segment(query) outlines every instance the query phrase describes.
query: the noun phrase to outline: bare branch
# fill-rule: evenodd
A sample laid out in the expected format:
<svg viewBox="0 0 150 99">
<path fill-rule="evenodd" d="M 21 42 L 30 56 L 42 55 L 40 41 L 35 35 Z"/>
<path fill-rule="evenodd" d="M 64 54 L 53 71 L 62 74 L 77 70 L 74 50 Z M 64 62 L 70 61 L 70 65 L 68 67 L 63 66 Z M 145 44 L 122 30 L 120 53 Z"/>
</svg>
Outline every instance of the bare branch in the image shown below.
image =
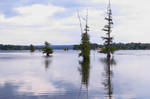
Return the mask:
<svg viewBox="0 0 150 99">
<path fill-rule="evenodd" d="M 86 24 L 88 27 L 88 8 L 87 11 L 86 20 Z"/>
<path fill-rule="evenodd" d="M 82 25 L 80 15 L 78 9 L 77 11 L 77 15 L 79 20 L 81 32 L 82 35 L 83 32 Z"/>
</svg>

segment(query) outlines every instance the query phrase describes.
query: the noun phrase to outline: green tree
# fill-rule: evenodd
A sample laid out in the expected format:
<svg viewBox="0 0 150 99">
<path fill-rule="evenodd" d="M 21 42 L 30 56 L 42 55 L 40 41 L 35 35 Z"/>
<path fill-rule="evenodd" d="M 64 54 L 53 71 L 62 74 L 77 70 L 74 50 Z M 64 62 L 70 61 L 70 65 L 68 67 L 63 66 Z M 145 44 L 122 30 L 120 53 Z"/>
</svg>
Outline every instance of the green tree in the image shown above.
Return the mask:
<svg viewBox="0 0 150 99">
<path fill-rule="evenodd" d="M 85 33 L 83 33 L 82 36 L 81 43 L 79 49 L 80 47 L 81 53 L 80 52 L 79 56 L 83 56 L 83 58 L 88 59 L 89 59 L 90 51 L 90 47 L 89 36 L 87 32 Z"/>
<path fill-rule="evenodd" d="M 45 47 L 42 48 L 43 53 L 47 55 L 45 56 L 48 56 L 53 53 L 53 49 L 49 46 L 51 45 L 46 41 L 45 43 Z"/>
<path fill-rule="evenodd" d="M 35 50 L 35 48 L 31 43 L 30 48 L 30 52 L 34 52 Z"/>
<path fill-rule="evenodd" d="M 106 15 L 105 19 L 107 22 L 108 23 L 104 26 L 103 31 L 107 32 L 106 33 L 106 36 L 101 38 L 104 40 L 104 48 L 101 48 L 103 49 L 99 52 L 103 53 L 107 53 L 107 54 L 109 57 L 111 52 L 112 54 L 115 50 L 115 48 L 113 48 L 112 43 L 113 37 L 111 37 L 112 26 L 113 24 L 112 16 L 112 12 L 110 4 L 110 0 L 109 1 L 109 2 L 107 10 L 107 17 Z"/>
<path fill-rule="evenodd" d="M 82 33 L 82 37 L 80 46 L 79 47 L 80 51 L 81 49 L 81 53 L 78 55 L 81 56 L 85 59 L 83 60 L 89 60 L 90 54 L 90 40 L 89 42 L 90 38 L 88 32 L 89 31 L 89 27 L 87 23 L 88 21 L 88 15 L 87 13 L 86 19 L 86 23 L 84 31 L 84 33 Z M 81 30 L 81 32 L 82 32 L 82 31 Z"/>
</svg>

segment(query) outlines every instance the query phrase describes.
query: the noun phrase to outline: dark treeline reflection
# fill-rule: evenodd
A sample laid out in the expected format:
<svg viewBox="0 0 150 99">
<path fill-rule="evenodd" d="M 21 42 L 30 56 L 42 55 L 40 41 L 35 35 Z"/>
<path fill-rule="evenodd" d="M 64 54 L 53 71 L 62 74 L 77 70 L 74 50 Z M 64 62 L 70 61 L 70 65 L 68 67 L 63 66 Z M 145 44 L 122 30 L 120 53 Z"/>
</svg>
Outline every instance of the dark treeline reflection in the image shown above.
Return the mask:
<svg viewBox="0 0 150 99">
<path fill-rule="evenodd" d="M 52 62 L 51 57 L 44 57 L 44 63 L 46 72 L 49 68 L 50 66 L 50 65 Z"/>
<path fill-rule="evenodd" d="M 82 88 L 85 88 L 86 98 L 88 99 L 88 89 L 90 74 L 90 59 L 88 59 L 88 60 L 83 58 L 83 60 L 81 61 L 79 61 L 80 67 L 78 69 L 80 73 L 81 77 L 81 84 L 79 93 L 78 98 L 79 99 L 83 99 L 83 97 L 81 95 L 81 91 L 85 90 Z"/>
<path fill-rule="evenodd" d="M 100 60 L 104 65 L 104 70 L 103 74 L 104 80 L 102 83 L 103 84 L 106 91 L 106 96 L 108 99 L 112 99 L 113 97 L 113 87 L 112 83 L 113 71 L 113 65 L 116 65 L 116 62 L 113 57 L 109 57 L 111 56 L 109 55 L 108 54 L 106 58 L 101 58 Z"/>
</svg>

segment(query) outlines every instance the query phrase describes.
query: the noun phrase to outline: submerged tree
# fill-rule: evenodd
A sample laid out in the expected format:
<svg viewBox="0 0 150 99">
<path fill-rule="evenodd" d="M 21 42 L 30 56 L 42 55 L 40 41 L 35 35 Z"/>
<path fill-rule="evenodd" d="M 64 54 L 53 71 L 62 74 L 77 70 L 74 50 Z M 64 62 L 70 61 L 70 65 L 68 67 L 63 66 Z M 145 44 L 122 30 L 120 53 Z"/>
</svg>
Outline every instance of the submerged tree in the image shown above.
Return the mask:
<svg viewBox="0 0 150 99">
<path fill-rule="evenodd" d="M 80 51 L 81 49 L 81 54 L 80 52 L 79 56 L 82 56 L 84 60 L 89 60 L 90 54 L 90 40 L 89 42 L 90 38 L 88 32 L 89 31 L 88 20 L 88 12 L 87 10 L 87 15 L 85 20 L 86 22 L 85 28 L 83 33 L 81 25 L 80 17 L 79 16 L 80 25 L 82 36 L 81 43 L 79 47 Z"/>
<path fill-rule="evenodd" d="M 45 47 L 42 48 L 43 53 L 47 54 L 45 55 L 48 56 L 53 53 L 53 49 L 51 48 L 49 43 L 46 41 L 45 43 Z"/>
<path fill-rule="evenodd" d="M 106 36 L 101 38 L 104 40 L 104 45 L 105 47 L 99 52 L 103 53 L 107 53 L 108 57 L 110 57 L 110 53 L 113 53 L 115 50 L 116 49 L 111 46 L 113 38 L 112 36 L 111 38 L 112 27 L 113 23 L 112 16 L 112 12 L 110 2 L 110 0 L 109 1 L 109 2 L 107 10 L 107 17 L 106 15 L 105 19 L 107 22 L 107 23 L 102 30 L 106 32 Z"/>
<path fill-rule="evenodd" d="M 35 50 L 35 48 L 31 43 L 30 48 L 30 52 L 34 52 Z"/>
</svg>

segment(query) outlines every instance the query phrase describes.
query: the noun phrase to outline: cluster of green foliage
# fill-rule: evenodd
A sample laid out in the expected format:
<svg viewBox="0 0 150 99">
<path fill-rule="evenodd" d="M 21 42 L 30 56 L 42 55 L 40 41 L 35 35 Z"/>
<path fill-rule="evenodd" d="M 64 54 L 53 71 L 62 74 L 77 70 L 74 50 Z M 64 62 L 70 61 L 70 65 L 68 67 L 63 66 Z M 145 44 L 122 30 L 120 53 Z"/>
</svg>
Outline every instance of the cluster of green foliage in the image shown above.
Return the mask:
<svg viewBox="0 0 150 99">
<path fill-rule="evenodd" d="M 51 48 L 49 43 L 46 41 L 45 44 L 44 48 L 43 46 L 42 49 L 43 53 L 47 55 L 45 56 L 48 56 L 53 53 L 53 49 Z"/>
<path fill-rule="evenodd" d="M 81 56 L 85 59 L 89 59 L 90 53 L 90 44 L 88 32 L 89 31 L 88 28 L 90 28 L 86 25 L 85 29 L 85 33 L 82 33 L 82 37 L 80 46 L 79 47 L 80 51 L 81 49 L 81 53 L 78 55 Z"/>
<path fill-rule="evenodd" d="M 30 48 L 30 52 L 34 52 L 35 50 L 35 48 L 31 43 Z"/>
<path fill-rule="evenodd" d="M 100 51 L 100 53 L 108 53 L 109 52 L 113 54 L 115 50 L 116 51 L 118 49 L 112 46 L 108 49 L 109 48 L 102 48 Z"/>
<path fill-rule="evenodd" d="M 53 49 L 51 48 L 49 43 L 46 41 L 45 44 L 45 46 L 41 48 L 44 54 L 46 54 L 47 57 L 51 54 L 53 53 Z M 34 52 L 35 50 L 35 48 L 31 43 L 30 48 L 30 52 Z"/>
</svg>

